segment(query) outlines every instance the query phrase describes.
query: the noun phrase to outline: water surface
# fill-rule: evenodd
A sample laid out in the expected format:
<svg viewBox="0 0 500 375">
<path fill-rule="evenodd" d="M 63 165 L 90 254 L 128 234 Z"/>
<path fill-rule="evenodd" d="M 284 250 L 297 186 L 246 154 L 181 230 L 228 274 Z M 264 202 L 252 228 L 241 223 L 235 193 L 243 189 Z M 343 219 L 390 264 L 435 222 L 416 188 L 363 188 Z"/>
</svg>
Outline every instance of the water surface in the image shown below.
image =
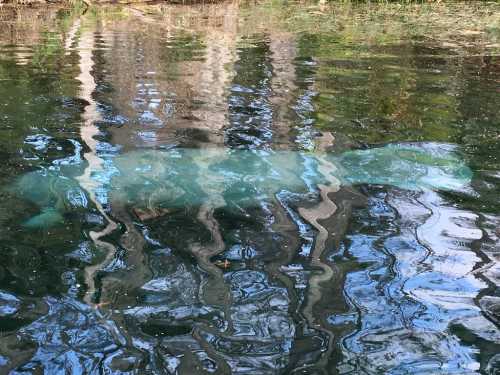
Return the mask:
<svg viewBox="0 0 500 375">
<path fill-rule="evenodd" d="M 0 372 L 15 374 L 230 374 L 493 374 L 500 370 L 500 204 L 500 34 L 499 5 L 488 3 L 402 5 L 338 5 L 266 1 L 256 4 L 118 6 L 83 10 L 0 8 Z"/>
</svg>

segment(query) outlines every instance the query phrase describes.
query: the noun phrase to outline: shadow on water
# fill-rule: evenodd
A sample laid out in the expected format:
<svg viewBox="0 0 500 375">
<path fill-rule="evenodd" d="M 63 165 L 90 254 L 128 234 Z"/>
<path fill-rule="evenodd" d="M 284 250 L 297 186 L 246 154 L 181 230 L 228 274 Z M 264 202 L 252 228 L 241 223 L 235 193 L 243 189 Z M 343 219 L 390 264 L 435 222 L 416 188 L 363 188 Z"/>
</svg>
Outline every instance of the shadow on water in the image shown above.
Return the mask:
<svg viewBox="0 0 500 375">
<path fill-rule="evenodd" d="M 499 225 L 498 156 L 499 11 L 496 4 L 336 5 L 263 2 L 255 5 L 231 2 L 211 5 L 136 5 L 91 9 L 83 16 L 62 10 L 30 9 L 16 15 L 17 22 L 2 8 L 0 14 L 0 230 L 0 362 L 1 373 L 127 373 L 141 374 L 270 373 L 365 374 L 393 373 L 492 374 L 500 369 Z M 39 20 L 28 28 L 26 20 Z"/>
</svg>

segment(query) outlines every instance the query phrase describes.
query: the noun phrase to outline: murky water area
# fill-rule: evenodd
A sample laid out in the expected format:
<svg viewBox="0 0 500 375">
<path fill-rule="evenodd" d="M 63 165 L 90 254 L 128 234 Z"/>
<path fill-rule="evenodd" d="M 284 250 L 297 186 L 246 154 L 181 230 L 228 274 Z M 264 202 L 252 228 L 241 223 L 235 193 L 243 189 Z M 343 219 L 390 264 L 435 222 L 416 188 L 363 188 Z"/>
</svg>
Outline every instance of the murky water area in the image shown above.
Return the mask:
<svg viewBox="0 0 500 375">
<path fill-rule="evenodd" d="M 268 1 L 185 6 L 135 5 L 71 10 L 0 7 L 0 374 L 494 374 L 500 371 L 500 5 L 480 2 L 412 5 L 380 4 L 322 4 Z"/>
</svg>

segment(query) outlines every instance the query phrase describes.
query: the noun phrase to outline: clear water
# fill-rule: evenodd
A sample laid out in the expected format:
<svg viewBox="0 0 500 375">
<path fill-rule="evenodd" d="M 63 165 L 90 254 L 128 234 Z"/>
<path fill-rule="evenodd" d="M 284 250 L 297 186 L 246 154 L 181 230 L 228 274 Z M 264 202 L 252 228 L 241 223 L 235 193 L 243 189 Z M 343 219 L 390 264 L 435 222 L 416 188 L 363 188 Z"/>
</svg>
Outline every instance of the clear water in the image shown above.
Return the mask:
<svg viewBox="0 0 500 375">
<path fill-rule="evenodd" d="M 500 88 L 500 6 L 492 3 L 425 4 L 421 5 L 323 4 L 265 1 L 258 4 L 230 3 L 191 6 L 139 5 L 80 10 L 0 8 L 0 372 L 14 374 L 470 374 L 500 372 Z"/>
</svg>

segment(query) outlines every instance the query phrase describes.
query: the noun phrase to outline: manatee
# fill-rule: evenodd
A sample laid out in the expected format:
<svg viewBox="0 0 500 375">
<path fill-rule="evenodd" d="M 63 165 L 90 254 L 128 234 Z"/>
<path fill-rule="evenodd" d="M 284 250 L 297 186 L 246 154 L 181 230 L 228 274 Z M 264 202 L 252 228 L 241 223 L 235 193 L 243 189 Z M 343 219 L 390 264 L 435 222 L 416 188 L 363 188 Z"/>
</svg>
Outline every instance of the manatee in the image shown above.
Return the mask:
<svg viewBox="0 0 500 375">
<path fill-rule="evenodd" d="M 246 150 L 223 148 L 193 149 L 189 148 L 176 148 L 168 150 L 144 149 L 129 152 L 112 159 L 117 172 L 108 183 L 108 195 L 114 200 L 138 209 L 144 208 L 152 210 L 198 206 L 210 203 L 216 206 L 232 205 L 246 207 L 271 198 L 277 193 L 284 190 L 299 193 L 308 192 L 313 185 L 349 185 L 368 184 L 385 185 L 410 190 L 460 190 L 469 185 L 473 173 L 460 158 L 452 145 L 435 143 L 405 143 L 367 149 L 347 151 L 341 154 L 317 152 Z M 31 172 L 19 178 L 14 185 L 14 190 L 40 207 L 41 213 L 24 224 L 29 227 L 44 226 L 60 223 L 63 213 L 88 206 L 86 196 L 75 179 L 64 175 L 61 169 Z"/>
</svg>

